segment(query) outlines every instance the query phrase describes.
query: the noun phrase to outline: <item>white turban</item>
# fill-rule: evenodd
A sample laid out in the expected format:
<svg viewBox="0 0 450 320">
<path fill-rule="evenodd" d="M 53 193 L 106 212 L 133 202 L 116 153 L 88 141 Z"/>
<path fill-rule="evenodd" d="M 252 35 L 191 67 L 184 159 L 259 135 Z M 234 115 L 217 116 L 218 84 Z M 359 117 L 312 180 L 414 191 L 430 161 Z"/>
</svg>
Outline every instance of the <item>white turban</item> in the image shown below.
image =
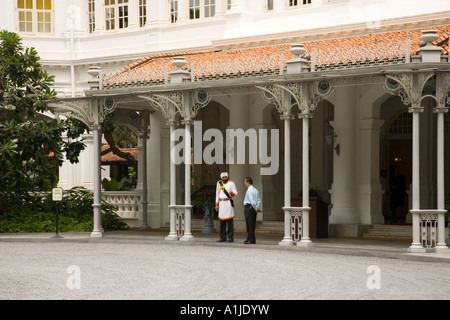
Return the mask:
<svg viewBox="0 0 450 320">
<path fill-rule="evenodd" d="M 226 172 L 222 172 L 220 175 L 221 180 L 224 176 L 228 177 L 228 173 Z"/>
</svg>

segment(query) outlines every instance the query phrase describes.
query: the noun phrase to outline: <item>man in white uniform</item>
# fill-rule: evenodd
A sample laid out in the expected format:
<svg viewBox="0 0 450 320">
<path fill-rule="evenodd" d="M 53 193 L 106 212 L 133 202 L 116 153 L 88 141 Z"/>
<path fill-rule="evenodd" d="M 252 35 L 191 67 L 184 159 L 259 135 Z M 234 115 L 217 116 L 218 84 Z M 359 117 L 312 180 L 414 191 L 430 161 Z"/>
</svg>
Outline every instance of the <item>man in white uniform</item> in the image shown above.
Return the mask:
<svg viewBox="0 0 450 320">
<path fill-rule="evenodd" d="M 234 182 L 228 180 L 228 172 L 224 172 L 220 174 L 221 180 L 217 181 L 216 191 L 215 210 L 218 211 L 218 215 L 220 222 L 220 238 L 218 242 L 226 242 L 228 236 L 228 242 L 233 242 L 234 232 L 234 222 L 235 215 L 233 202 L 232 198 L 237 195 L 237 190 Z M 228 233 L 226 229 L 227 229 L 228 227 Z"/>
</svg>

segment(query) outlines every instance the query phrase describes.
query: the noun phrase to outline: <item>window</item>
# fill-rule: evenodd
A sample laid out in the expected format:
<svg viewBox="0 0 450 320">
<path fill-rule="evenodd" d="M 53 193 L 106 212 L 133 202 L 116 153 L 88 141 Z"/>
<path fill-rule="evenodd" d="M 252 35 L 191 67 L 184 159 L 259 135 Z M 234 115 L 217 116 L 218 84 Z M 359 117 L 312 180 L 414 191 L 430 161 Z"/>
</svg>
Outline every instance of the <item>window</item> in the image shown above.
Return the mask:
<svg viewBox="0 0 450 320">
<path fill-rule="evenodd" d="M 144 27 L 146 23 L 147 18 L 146 15 L 146 0 L 139 0 L 139 23 L 140 27 Z"/>
<path fill-rule="evenodd" d="M 396 118 L 393 120 L 389 128 L 389 134 L 411 134 L 412 132 L 412 114 L 407 111 L 401 114 Z"/>
<path fill-rule="evenodd" d="M 89 33 L 93 33 L 95 29 L 95 0 L 88 0 L 88 21 Z"/>
<path fill-rule="evenodd" d="M 19 32 L 32 33 L 51 33 L 53 26 L 53 19 L 52 0 L 17 0 L 18 22 L 18 28 Z"/>
<path fill-rule="evenodd" d="M 273 11 L 273 0 L 266 0 L 266 11 Z"/>
<path fill-rule="evenodd" d="M 200 17 L 200 0 L 189 0 L 189 19 L 199 19 Z"/>
<path fill-rule="evenodd" d="M 215 0 L 189 0 L 189 18 L 190 20 L 213 17 L 215 14 Z"/>
<path fill-rule="evenodd" d="M 112 30 L 123 29 L 128 27 L 128 0 L 105 0 L 105 18 L 106 30 Z"/>
<path fill-rule="evenodd" d="M 288 0 L 288 6 L 290 7 L 294 7 L 302 5 L 311 4 L 311 0 Z"/>
<path fill-rule="evenodd" d="M 215 14 L 215 0 L 204 0 L 204 17 L 206 18 L 213 17 Z"/>
<path fill-rule="evenodd" d="M 170 0 L 169 3 L 170 17 L 170 21 L 171 23 L 175 23 L 177 21 L 178 9 L 178 1 L 176 0 Z"/>
</svg>

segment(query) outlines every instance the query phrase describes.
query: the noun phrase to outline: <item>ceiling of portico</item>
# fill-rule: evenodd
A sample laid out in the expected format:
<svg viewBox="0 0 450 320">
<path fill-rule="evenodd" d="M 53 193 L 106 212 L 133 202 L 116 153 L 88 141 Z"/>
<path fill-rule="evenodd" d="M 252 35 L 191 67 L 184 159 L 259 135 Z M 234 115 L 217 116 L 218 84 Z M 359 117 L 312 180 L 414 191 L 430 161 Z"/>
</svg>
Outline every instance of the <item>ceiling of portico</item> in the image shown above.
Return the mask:
<svg viewBox="0 0 450 320">
<path fill-rule="evenodd" d="M 170 72 L 176 69 L 172 62 L 175 56 L 183 56 L 186 62 L 185 69 L 193 74 L 193 78 L 197 81 L 242 78 L 251 78 L 261 76 L 279 74 L 281 61 L 286 68 L 286 61 L 295 57 L 289 51 L 291 44 L 281 44 L 277 45 L 241 49 L 217 51 L 213 50 L 191 51 L 152 55 L 137 61 L 117 71 L 103 77 L 103 88 L 107 89 L 129 87 L 140 87 L 164 84 Z M 436 27 L 412 29 L 363 35 L 304 42 L 304 47 L 309 57 L 314 56 L 314 65 L 317 70 L 355 68 L 373 65 L 402 63 L 406 54 L 406 39 L 410 36 L 410 55 L 415 55 L 419 47 L 420 37 L 425 30 L 436 30 L 440 37 L 434 44 L 443 48 L 442 54 L 449 54 L 449 42 L 450 24 Z"/>
</svg>

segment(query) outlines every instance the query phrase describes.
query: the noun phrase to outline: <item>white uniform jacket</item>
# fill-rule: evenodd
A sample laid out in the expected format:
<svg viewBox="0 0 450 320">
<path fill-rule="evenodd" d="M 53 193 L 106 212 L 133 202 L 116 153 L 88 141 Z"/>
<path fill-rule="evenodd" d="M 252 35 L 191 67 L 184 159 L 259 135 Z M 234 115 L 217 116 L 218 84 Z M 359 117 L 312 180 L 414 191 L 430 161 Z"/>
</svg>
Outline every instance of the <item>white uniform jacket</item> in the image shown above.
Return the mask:
<svg viewBox="0 0 450 320">
<path fill-rule="evenodd" d="M 223 190 L 224 187 L 232 198 L 237 195 L 237 190 L 234 181 L 228 181 L 224 183 L 222 188 L 220 185 L 221 180 L 217 182 L 216 191 L 216 198 L 215 203 L 219 206 L 218 217 L 221 220 L 226 220 L 235 218 L 235 214 L 234 209 L 231 204 L 231 201 L 224 199 L 228 199 L 228 197 Z"/>
</svg>

